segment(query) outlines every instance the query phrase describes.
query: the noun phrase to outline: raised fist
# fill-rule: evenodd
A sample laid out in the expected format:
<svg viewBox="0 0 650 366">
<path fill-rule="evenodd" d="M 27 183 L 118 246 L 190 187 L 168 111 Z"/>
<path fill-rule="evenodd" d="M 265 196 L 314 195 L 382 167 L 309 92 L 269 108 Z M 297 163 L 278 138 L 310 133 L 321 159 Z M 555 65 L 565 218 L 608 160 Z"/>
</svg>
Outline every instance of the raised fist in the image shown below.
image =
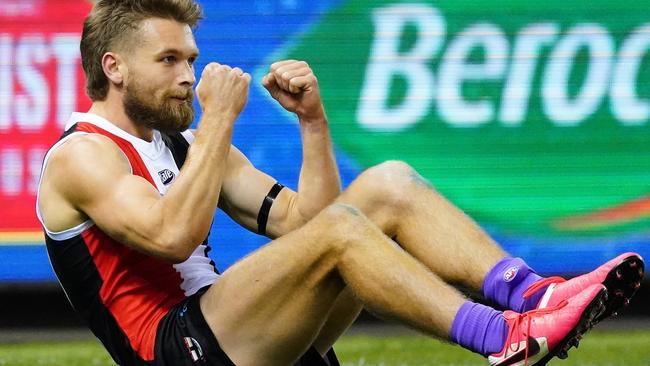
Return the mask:
<svg viewBox="0 0 650 366">
<path fill-rule="evenodd" d="M 286 110 L 296 113 L 302 121 L 324 118 L 324 110 L 316 77 L 307 63 L 303 61 L 289 60 L 275 62 L 271 65 L 269 73 L 265 75 L 262 81 L 263 86 L 268 90 L 272 97 L 278 101 Z"/>
<path fill-rule="evenodd" d="M 199 83 L 196 88 L 196 92 L 199 102 L 204 113 L 214 113 L 227 116 L 232 117 L 233 122 L 241 112 L 247 103 L 251 78 L 249 74 L 245 73 L 239 68 L 232 68 L 226 65 L 221 65 L 217 63 L 210 63 L 204 69 Z"/>
</svg>

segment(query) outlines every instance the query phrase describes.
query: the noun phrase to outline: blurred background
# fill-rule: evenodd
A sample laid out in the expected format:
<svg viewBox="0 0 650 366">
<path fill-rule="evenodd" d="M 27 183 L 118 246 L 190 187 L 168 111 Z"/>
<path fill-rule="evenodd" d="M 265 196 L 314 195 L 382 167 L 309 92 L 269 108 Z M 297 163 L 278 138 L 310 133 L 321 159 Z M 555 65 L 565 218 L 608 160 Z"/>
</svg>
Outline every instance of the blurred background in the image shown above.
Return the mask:
<svg viewBox="0 0 650 366">
<path fill-rule="evenodd" d="M 270 63 L 287 58 L 307 60 L 318 75 L 345 186 L 362 170 L 387 159 L 405 160 L 421 172 L 436 188 L 474 218 L 514 255 L 523 257 L 542 274 L 574 275 L 590 270 L 619 253 L 633 250 L 650 259 L 650 17 L 648 1 L 573 0 L 421 1 L 288 0 L 201 1 L 206 17 L 194 34 L 202 54 L 196 67 L 197 77 L 206 63 L 214 61 L 240 67 L 255 76 L 248 106 L 236 124 L 234 143 L 260 168 L 295 189 L 301 160 L 301 144 L 296 118 L 282 110 L 259 84 Z M 0 0 L 0 330 L 24 326 L 65 325 L 75 321 L 51 271 L 34 208 L 41 162 L 49 146 L 57 140 L 70 113 L 89 109 L 78 50 L 82 21 L 92 6 L 88 0 Z M 221 271 L 268 240 L 236 226 L 223 213 L 217 213 L 211 235 L 212 256 Z M 639 316 L 647 313 L 650 302 L 646 283 L 630 311 Z"/>
</svg>

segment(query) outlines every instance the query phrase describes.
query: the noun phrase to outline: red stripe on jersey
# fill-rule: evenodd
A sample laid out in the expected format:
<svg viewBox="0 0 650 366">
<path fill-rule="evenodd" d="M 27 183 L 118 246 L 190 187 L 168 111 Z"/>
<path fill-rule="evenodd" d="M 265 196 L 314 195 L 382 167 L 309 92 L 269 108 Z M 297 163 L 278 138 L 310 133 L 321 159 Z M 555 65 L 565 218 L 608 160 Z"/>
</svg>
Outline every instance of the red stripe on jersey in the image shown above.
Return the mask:
<svg viewBox="0 0 650 366">
<path fill-rule="evenodd" d="M 89 123 L 79 122 L 75 131 L 83 132 L 96 133 L 106 136 L 115 142 L 126 155 L 130 163 L 133 170 L 133 174 L 144 178 L 155 187 L 156 186 L 145 164 L 137 151 L 130 142 L 115 135 L 101 128 Z"/>
<path fill-rule="evenodd" d="M 100 296 L 104 304 L 114 317 L 129 340 L 133 349 L 146 361 L 154 360 L 154 348 L 158 324 L 172 306 L 186 298 L 180 287 L 182 279 L 173 266 L 159 259 L 140 253 L 113 239 L 96 226 L 94 226 L 81 233 L 103 281 L 100 291 Z M 130 161 L 134 174 L 142 177 L 155 186 L 143 160 L 131 143 L 96 126 L 88 123 L 78 123 L 76 131 L 101 134 L 110 138 L 118 145 Z"/>
</svg>

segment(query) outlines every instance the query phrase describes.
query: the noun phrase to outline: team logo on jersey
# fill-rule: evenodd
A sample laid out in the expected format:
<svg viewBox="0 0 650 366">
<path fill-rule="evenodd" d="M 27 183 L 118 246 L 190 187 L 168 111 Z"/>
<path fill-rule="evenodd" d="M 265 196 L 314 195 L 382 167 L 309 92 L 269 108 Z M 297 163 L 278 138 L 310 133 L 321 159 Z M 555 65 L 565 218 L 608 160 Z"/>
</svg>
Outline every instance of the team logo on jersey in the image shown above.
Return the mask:
<svg viewBox="0 0 650 366">
<path fill-rule="evenodd" d="M 175 177 L 175 174 L 171 171 L 169 169 L 165 169 L 163 170 L 158 172 L 158 174 L 162 182 L 166 185 L 172 182 Z"/>
<path fill-rule="evenodd" d="M 506 282 L 510 282 L 516 277 L 519 268 L 517 266 L 513 266 L 506 270 L 503 276 L 504 281 Z"/>
<path fill-rule="evenodd" d="M 184 336 L 183 341 L 189 353 L 192 360 L 192 362 L 196 362 L 200 360 L 204 359 L 202 349 L 200 345 L 197 340 L 191 337 L 185 337 Z"/>
</svg>

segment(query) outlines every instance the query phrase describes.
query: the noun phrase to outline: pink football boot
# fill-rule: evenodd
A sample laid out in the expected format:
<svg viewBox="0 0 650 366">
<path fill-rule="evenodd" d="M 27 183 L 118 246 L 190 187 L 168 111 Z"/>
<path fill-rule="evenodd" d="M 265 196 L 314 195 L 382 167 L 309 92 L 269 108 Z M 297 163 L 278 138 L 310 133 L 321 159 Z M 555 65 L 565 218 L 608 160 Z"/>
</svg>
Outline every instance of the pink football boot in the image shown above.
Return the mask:
<svg viewBox="0 0 650 366">
<path fill-rule="evenodd" d="M 592 327 L 593 321 L 604 311 L 607 298 L 607 289 L 601 284 L 593 284 L 574 296 L 563 300 L 553 306 L 533 310 L 520 314 L 510 311 L 505 311 L 503 315 L 509 327 L 507 340 L 501 352 L 487 356 L 491 366 L 522 366 L 526 365 L 543 366 L 553 357 L 566 358 L 568 350 L 573 346 L 577 346 L 583 334 Z"/>
<path fill-rule="evenodd" d="M 592 272 L 567 280 L 560 277 L 550 277 L 539 281 L 531 285 L 522 296 L 527 298 L 543 287 L 549 286 L 537 305 L 537 309 L 541 309 L 555 306 L 563 300 L 568 299 L 594 284 L 603 284 L 608 290 L 609 299 L 606 303 L 606 310 L 596 319 L 596 323 L 616 313 L 622 307 L 628 305 L 631 299 L 639 288 L 644 274 L 644 262 L 639 254 L 629 252 L 620 255 L 597 268 Z"/>
</svg>

